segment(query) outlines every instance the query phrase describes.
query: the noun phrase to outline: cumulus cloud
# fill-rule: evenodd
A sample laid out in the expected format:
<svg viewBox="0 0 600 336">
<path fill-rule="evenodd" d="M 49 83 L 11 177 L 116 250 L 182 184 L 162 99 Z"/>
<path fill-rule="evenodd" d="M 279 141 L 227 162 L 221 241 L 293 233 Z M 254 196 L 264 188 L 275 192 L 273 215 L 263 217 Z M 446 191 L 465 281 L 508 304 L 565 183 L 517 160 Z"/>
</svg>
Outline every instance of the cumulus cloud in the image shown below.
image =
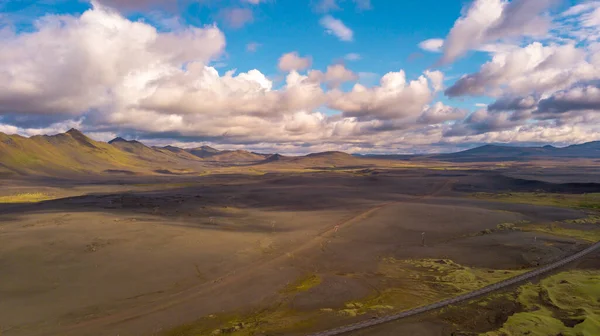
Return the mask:
<svg viewBox="0 0 600 336">
<path fill-rule="evenodd" d="M 461 122 L 453 124 L 453 125 L 444 131 L 444 136 L 465 136 L 488 133 L 491 132 L 497 132 L 512 129 L 521 125 L 520 121 L 512 119 L 512 113 L 504 112 L 491 113 L 485 109 L 481 109 L 474 112 Z"/>
<path fill-rule="evenodd" d="M 464 76 L 458 80 L 455 84 L 446 90 L 446 95 L 453 96 L 471 95 L 475 96 L 487 94 L 492 96 L 511 95 L 526 95 L 532 92 L 542 93 L 546 92 L 550 93 L 570 86 L 579 81 L 587 81 L 599 78 L 600 70 L 598 60 L 594 59 L 592 54 L 572 44 L 560 45 L 550 45 L 546 46 L 539 42 L 534 42 L 524 47 L 507 52 L 498 53 L 488 62 L 483 65 L 478 72 Z"/>
<path fill-rule="evenodd" d="M 356 81 L 358 80 L 358 75 L 348 69 L 342 64 L 329 65 L 325 74 L 318 70 L 314 70 L 310 72 L 308 77 L 312 79 L 317 82 L 324 82 L 330 87 L 336 88 L 345 82 Z"/>
<path fill-rule="evenodd" d="M 442 64 L 450 63 L 470 49 L 474 49 L 479 46 L 503 39 L 512 38 L 519 38 L 525 36 L 545 36 L 551 25 L 551 19 L 545 13 L 556 0 L 514 0 L 509 2 L 504 0 L 475 0 L 456 22 L 446 38 L 443 48 L 444 53 L 441 59 Z"/>
<path fill-rule="evenodd" d="M 436 92 L 439 91 L 443 90 L 444 86 L 444 74 L 440 71 L 433 71 L 425 70 L 424 74 L 431 82 L 433 88 Z"/>
<path fill-rule="evenodd" d="M 488 36 L 517 36 L 523 33 L 510 31 L 519 22 L 530 21 L 518 13 L 542 13 L 521 2 L 521 7 L 502 2 L 502 16 L 512 15 L 486 27 L 487 36 L 468 49 L 487 50 L 493 57 L 477 71 L 460 79 L 445 92 L 451 95 L 490 95 L 499 98 L 487 107 L 471 113 L 436 101 L 437 92 L 444 90 L 444 73 L 428 69 L 416 78 L 408 78 L 402 69 L 382 75 L 366 72 L 356 73 L 342 64 L 333 64 L 324 69 L 312 69 L 312 59 L 293 52 L 281 56 L 278 65 L 285 80 L 273 80 L 257 69 L 240 72 L 215 69 L 225 48 L 225 36 L 216 26 L 188 27 L 181 22 L 166 29 L 158 29 L 144 22 L 133 22 L 113 10 L 99 5 L 79 16 L 48 16 L 39 20 L 31 31 L 3 31 L 0 35 L 0 124 L 0 131 L 27 135 L 62 132 L 72 127 L 80 128 L 97 138 L 105 140 L 118 134 L 131 134 L 158 142 L 208 141 L 229 147 L 293 153 L 324 150 L 391 152 L 431 150 L 428 145 L 511 141 L 518 142 L 545 141 L 582 142 L 600 134 L 599 92 L 600 44 L 557 40 L 536 42 L 519 45 Z M 563 18 L 574 25 L 592 27 L 596 7 L 575 7 Z M 347 92 L 343 83 L 359 82 Z M 259 44 L 248 43 L 247 50 L 253 52 Z M 359 55 L 347 54 L 346 60 L 358 59 Z M 525 36 L 532 36 L 533 28 L 526 28 Z M 344 36 L 352 40 L 351 31 Z"/>
<path fill-rule="evenodd" d="M 512 111 L 527 110 L 535 108 L 537 105 L 538 99 L 533 96 L 528 96 L 524 97 L 503 97 L 497 100 L 491 104 L 487 106 L 489 111 Z"/>
<path fill-rule="evenodd" d="M 432 106 L 425 106 L 425 108 L 421 115 L 417 121 L 420 123 L 429 124 L 435 124 L 442 123 L 447 121 L 451 121 L 463 119 L 466 115 L 468 111 L 445 105 L 441 102 L 437 102 Z"/>
<path fill-rule="evenodd" d="M 595 85 L 578 85 L 568 89 L 556 92 L 551 96 L 540 101 L 539 104 L 538 113 L 562 113 L 570 111 L 590 110 L 600 114 L 600 84 Z"/>
<path fill-rule="evenodd" d="M 126 84 L 136 86 L 142 79 L 151 80 L 187 62 L 193 61 L 208 62 L 221 54 L 225 45 L 225 38 L 221 31 L 212 25 L 202 28 L 190 27 L 177 32 L 160 33 L 152 26 L 138 22 L 132 22 L 103 7 L 95 7 L 78 17 L 62 16 L 49 16 L 39 20 L 36 32 L 28 33 L 3 35 L 0 43 L 5 47 L 0 50 L 0 113 L 78 114 L 113 104 L 119 94 L 116 90 Z"/>
<path fill-rule="evenodd" d="M 340 20 L 336 19 L 329 15 L 325 15 L 320 21 L 320 24 L 325 28 L 327 33 L 335 36 L 342 41 L 348 42 L 353 40 L 353 31 L 349 28 Z"/>
<path fill-rule="evenodd" d="M 285 54 L 281 56 L 279 60 L 278 67 L 281 71 L 287 72 L 297 70 L 302 70 L 306 69 L 310 67 L 312 63 L 312 59 L 309 57 L 300 57 L 297 52 L 291 52 Z"/>
<path fill-rule="evenodd" d="M 381 78 L 380 85 L 372 88 L 367 88 L 360 84 L 356 84 L 350 92 L 337 94 L 330 103 L 330 107 L 343 112 L 344 116 L 351 117 L 355 117 L 361 120 L 386 119 L 396 119 L 408 117 L 415 117 L 421 112 L 424 105 L 428 104 L 432 97 L 432 93 L 427 80 L 425 76 L 421 76 L 416 80 L 408 82 L 404 71 L 388 73 Z"/>
<path fill-rule="evenodd" d="M 444 39 L 434 38 L 435 39 L 430 39 L 423 41 L 419 43 L 419 48 L 420 48 L 426 51 L 435 52 L 441 52 L 444 45 Z"/>
</svg>

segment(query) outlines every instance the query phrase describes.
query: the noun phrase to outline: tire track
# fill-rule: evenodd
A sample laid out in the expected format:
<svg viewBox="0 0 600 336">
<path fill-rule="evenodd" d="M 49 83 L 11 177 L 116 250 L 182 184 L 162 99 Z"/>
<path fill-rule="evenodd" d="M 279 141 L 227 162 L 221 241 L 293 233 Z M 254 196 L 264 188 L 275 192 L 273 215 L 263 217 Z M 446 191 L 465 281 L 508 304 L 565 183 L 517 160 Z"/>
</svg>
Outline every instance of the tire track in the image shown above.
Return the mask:
<svg viewBox="0 0 600 336">
<path fill-rule="evenodd" d="M 309 336 L 332 336 L 339 335 L 382 324 L 399 319 L 408 317 L 439 309 L 444 307 L 473 299 L 502 289 L 557 269 L 567 264 L 577 260 L 599 249 L 600 249 L 600 241 L 585 249 L 568 257 L 558 261 L 509 279 L 504 280 L 477 290 L 431 304 L 419 307 L 392 315 L 360 322 L 308 335 Z"/>
</svg>

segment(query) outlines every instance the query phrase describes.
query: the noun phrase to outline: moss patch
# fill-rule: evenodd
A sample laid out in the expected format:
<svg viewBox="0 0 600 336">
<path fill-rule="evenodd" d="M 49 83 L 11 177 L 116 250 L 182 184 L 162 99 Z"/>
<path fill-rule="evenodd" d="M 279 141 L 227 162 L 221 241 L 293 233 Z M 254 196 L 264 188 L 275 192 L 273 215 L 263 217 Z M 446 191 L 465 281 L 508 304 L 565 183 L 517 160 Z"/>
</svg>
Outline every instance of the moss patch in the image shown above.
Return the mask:
<svg viewBox="0 0 600 336">
<path fill-rule="evenodd" d="M 513 335 L 522 335 L 527 331 L 531 332 L 527 335 L 541 336 L 561 334 L 565 336 L 594 335 L 600 335 L 600 271 L 588 271 L 577 270 L 573 271 L 560 273 L 544 279 L 538 284 L 529 284 L 519 287 L 517 301 L 524 307 L 525 311 L 512 315 L 499 330 L 488 332 L 486 336 Z"/>
<path fill-rule="evenodd" d="M 317 286 L 323 281 L 318 275 L 314 274 L 310 274 L 305 276 L 304 276 L 289 284 L 283 289 L 282 289 L 281 293 L 289 294 L 307 291 L 312 288 Z"/>
<path fill-rule="evenodd" d="M 472 196 L 476 198 L 505 202 L 532 204 L 537 205 L 563 207 L 575 208 L 592 209 L 600 210 L 600 193 L 580 194 L 566 194 L 544 193 L 477 193 Z"/>
<path fill-rule="evenodd" d="M 48 194 L 40 193 L 22 193 L 20 194 L 11 195 L 5 196 L 0 196 L 0 203 L 32 203 L 44 201 L 56 198 Z"/>
<path fill-rule="evenodd" d="M 284 334 L 294 331 L 296 332 L 306 330 L 312 326 L 314 315 L 298 313 L 290 310 L 280 309 L 277 306 L 272 308 L 237 316 L 231 315 L 212 315 L 201 319 L 194 323 L 177 327 L 162 334 L 165 336 L 183 336 L 216 335 L 247 336 L 255 335 L 276 334 Z"/>
</svg>

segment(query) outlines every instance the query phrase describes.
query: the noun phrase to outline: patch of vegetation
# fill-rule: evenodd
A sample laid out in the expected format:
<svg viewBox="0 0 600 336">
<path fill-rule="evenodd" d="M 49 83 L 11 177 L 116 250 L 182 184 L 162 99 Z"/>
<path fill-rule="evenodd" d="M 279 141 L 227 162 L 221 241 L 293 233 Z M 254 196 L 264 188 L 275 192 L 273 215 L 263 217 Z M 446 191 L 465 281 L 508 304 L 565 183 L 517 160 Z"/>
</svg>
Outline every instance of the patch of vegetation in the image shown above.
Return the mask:
<svg viewBox="0 0 600 336">
<path fill-rule="evenodd" d="M 552 223 L 548 225 L 529 225 L 519 228 L 524 231 L 539 232 L 557 236 L 573 238 L 585 241 L 591 242 L 595 242 L 600 241 L 600 228 L 596 229 L 586 230 L 582 230 L 575 228 L 566 228 L 561 226 L 560 223 Z"/>
<path fill-rule="evenodd" d="M 594 215 L 592 215 L 587 217 L 578 219 L 564 221 L 564 223 L 569 224 L 600 224 L 600 216 Z"/>
<path fill-rule="evenodd" d="M 323 281 L 318 275 L 314 274 L 310 274 L 300 278 L 293 282 L 287 285 L 281 292 L 286 294 L 302 292 L 307 291 L 312 288 L 317 286 Z"/>
<path fill-rule="evenodd" d="M 439 311 L 437 315 L 442 319 L 450 323 L 464 333 L 456 333 L 459 335 L 472 335 L 496 329 L 501 328 L 510 316 L 522 311 L 522 307 L 516 300 L 516 293 L 494 293 L 480 299 L 473 300 L 463 304 L 445 307 Z"/>
<path fill-rule="evenodd" d="M 600 271 L 588 271 L 577 270 L 560 273 L 544 279 L 538 284 L 529 284 L 519 287 L 517 301 L 523 306 L 525 311 L 511 315 L 499 330 L 488 332 L 486 336 L 497 336 L 502 335 L 513 336 L 526 334 L 534 336 L 559 335 L 569 336 L 592 335 L 600 335 Z"/>
<path fill-rule="evenodd" d="M 245 336 L 273 334 L 285 334 L 292 331 L 296 332 L 300 331 L 307 330 L 312 326 L 316 315 L 309 313 L 302 313 L 284 309 L 277 307 L 237 316 L 231 315 L 211 315 L 201 319 L 194 323 L 177 327 L 168 331 L 163 334 L 165 336 L 187 336 L 210 335 Z"/>
<path fill-rule="evenodd" d="M 461 265 L 449 259 L 419 259 L 415 260 L 407 260 L 399 261 L 401 265 L 411 266 L 416 269 L 418 273 L 415 278 L 425 283 L 430 283 L 438 288 L 440 284 L 449 288 L 453 288 L 455 293 L 461 293 L 471 291 L 508 278 L 515 276 L 524 272 L 526 270 L 497 270 L 478 268 L 472 268 Z M 427 271 L 424 275 L 423 269 Z M 393 261 L 393 263 L 397 263 L 398 261 Z"/>
<path fill-rule="evenodd" d="M 392 311 L 401 311 L 428 304 L 474 290 L 519 274 L 525 270 L 497 270 L 473 268 L 460 265 L 451 260 L 443 259 L 399 260 L 392 258 L 384 258 L 379 266 L 379 274 L 385 276 L 389 284 L 394 283 L 390 287 L 377 291 L 372 295 L 359 301 L 355 300 L 347 303 L 345 307 L 337 311 L 338 314 L 350 316 L 362 315 L 367 313 L 386 314 Z"/>
<path fill-rule="evenodd" d="M 22 193 L 18 194 L 5 196 L 0 196 L 0 203 L 32 203 L 44 201 L 54 199 L 54 197 L 50 195 L 42 193 Z"/>
<path fill-rule="evenodd" d="M 537 205 L 562 207 L 600 210 L 600 193 L 576 194 L 536 193 L 513 192 L 509 193 L 478 193 L 472 194 L 475 198 L 514 203 L 521 203 Z"/>
</svg>

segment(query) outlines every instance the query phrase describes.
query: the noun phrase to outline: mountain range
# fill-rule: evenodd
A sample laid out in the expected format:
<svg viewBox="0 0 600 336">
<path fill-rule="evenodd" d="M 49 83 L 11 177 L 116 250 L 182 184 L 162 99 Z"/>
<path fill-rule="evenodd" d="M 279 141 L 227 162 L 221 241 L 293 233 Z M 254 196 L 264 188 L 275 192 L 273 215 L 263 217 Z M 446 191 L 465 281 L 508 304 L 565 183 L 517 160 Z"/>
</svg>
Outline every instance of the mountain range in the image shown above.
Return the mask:
<svg viewBox="0 0 600 336">
<path fill-rule="evenodd" d="M 457 162 L 477 162 L 500 161 L 523 161 L 539 159 L 600 159 L 600 141 L 594 141 L 581 144 L 577 144 L 564 147 L 556 147 L 549 145 L 541 147 L 522 147 L 503 145 L 494 145 L 490 144 L 481 146 L 463 151 L 452 153 L 435 154 L 413 155 L 359 155 L 363 157 L 384 159 L 405 160 L 427 160 Z"/>
<path fill-rule="evenodd" d="M 457 153 L 426 155 L 363 155 L 355 156 L 342 152 L 330 152 L 314 153 L 303 156 L 285 156 L 278 154 L 263 154 L 240 150 L 220 150 L 207 146 L 192 148 L 181 148 L 173 146 L 151 147 L 135 140 L 127 140 L 119 137 L 107 142 L 95 141 L 76 129 L 72 129 L 67 132 L 55 135 L 41 135 L 29 137 L 0 133 L 0 176 L 26 175 L 43 176 L 66 176 L 100 174 L 192 174 L 216 167 L 242 166 L 240 167 L 266 165 L 273 168 L 326 168 L 372 164 L 377 160 L 432 160 L 458 162 L 513 161 L 539 159 L 562 159 L 577 158 L 600 159 L 600 141 L 592 142 L 560 148 L 551 146 L 537 147 L 517 147 L 493 145 L 486 145 Z"/>
</svg>

